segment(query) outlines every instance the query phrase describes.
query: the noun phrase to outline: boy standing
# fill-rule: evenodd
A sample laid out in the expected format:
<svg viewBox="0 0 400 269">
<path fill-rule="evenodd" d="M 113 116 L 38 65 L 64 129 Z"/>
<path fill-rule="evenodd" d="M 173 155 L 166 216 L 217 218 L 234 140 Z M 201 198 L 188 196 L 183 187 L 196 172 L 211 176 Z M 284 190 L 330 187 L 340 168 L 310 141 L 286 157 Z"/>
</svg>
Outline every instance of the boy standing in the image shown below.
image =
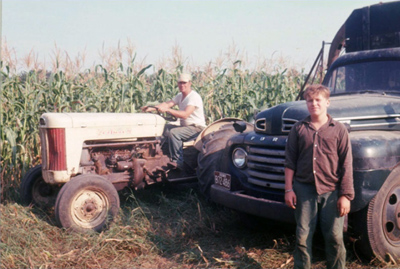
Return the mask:
<svg viewBox="0 0 400 269">
<path fill-rule="evenodd" d="M 351 146 L 347 130 L 344 125 L 332 119 L 327 112 L 330 102 L 329 98 L 330 94 L 329 89 L 322 85 L 312 85 L 307 88 L 304 95 L 309 113 L 308 117 L 294 125 L 289 135 L 286 150 L 285 175 L 285 203 L 295 210 L 295 217 L 297 225 L 296 232 L 296 247 L 294 253 L 294 268 L 311 268 L 312 258 L 312 239 L 318 220 L 324 237 L 327 263 L 328 268 L 345 268 L 346 252 L 343 240 L 343 234 L 344 216 L 350 212 L 350 201 L 354 199 L 354 195 Z"/>
</svg>

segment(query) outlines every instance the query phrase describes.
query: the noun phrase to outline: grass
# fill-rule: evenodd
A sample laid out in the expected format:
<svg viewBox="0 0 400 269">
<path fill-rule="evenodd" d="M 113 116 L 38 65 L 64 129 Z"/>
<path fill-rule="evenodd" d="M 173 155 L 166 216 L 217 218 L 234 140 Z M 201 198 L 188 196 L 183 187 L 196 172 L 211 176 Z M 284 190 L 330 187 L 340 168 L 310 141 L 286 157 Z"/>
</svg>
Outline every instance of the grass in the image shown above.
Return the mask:
<svg viewBox="0 0 400 269">
<path fill-rule="evenodd" d="M 56 226 L 52 209 L 44 211 L 37 208 L 23 207 L 15 203 L 1 204 L 1 268 L 289 268 L 293 267 L 292 253 L 294 246 L 294 226 L 278 223 L 263 222 L 260 228 L 253 230 L 244 225 L 239 214 L 206 201 L 196 189 L 161 186 L 155 186 L 141 191 L 121 193 L 121 206 L 120 215 L 116 222 L 111 225 L 110 229 L 100 233 L 78 234 L 69 232 Z M 348 242 L 348 268 L 397 268 L 393 265 L 381 263 L 377 261 L 368 262 L 359 260 L 351 250 L 351 244 Z M 313 264 L 314 268 L 326 268 L 321 242 L 316 242 L 314 252 L 315 256 Z"/>
</svg>

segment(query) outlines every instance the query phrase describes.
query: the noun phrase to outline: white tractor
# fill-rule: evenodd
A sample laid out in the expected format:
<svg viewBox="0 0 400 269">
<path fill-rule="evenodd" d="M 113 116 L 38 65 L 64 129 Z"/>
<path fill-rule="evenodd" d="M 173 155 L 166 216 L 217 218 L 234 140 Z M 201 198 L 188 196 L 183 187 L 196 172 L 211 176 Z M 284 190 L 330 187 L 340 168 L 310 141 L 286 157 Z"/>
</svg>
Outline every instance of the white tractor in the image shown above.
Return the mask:
<svg viewBox="0 0 400 269">
<path fill-rule="evenodd" d="M 42 207 L 54 207 L 56 221 L 62 227 L 80 232 L 91 230 L 100 231 L 106 228 L 119 211 L 119 191 L 125 188 L 140 189 L 148 185 L 161 182 L 182 182 L 193 181 L 197 180 L 196 171 L 203 176 L 213 177 L 213 171 L 203 173 L 211 165 L 207 163 L 202 163 L 203 168 L 198 168 L 198 156 L 200 151 L 199 161 L 203 160 L 202 156 L 208 156 L 214 152 L 206 152 L 206 148 L 202 143 L 221 129 L 228 129 L 243 132 L 246 127 L 251 125 L 238 119 L 228 118 L 215 122 L 204 130 L 195 141 L 185 142 L 183 151 L 185 164 L 185 170 L 176 170 L 168 168 L 169 157 L 168 150 L 163 150 L 163 132 L 166 121 L 172 121 L 177 120 L 171 114 L 129 113 L 44 113 L 40 118 L 39 124 L 41 147 L 41 164 L 30 169 L 22 179 L 20 192 L 23 204 L 32 204 Z M 224 149 L 228 137 L 218 141 L 218 146 L 213 148 Z"/>
</svg>

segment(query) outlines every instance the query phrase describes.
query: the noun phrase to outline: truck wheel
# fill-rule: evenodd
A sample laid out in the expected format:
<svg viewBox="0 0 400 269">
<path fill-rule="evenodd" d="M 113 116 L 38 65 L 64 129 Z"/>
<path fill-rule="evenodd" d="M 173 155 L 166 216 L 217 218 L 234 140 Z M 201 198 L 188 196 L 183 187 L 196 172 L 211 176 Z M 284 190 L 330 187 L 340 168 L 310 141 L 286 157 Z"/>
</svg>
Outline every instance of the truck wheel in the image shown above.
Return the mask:
<svg viewBox="0 0 400 269">
<path fill-rule="evenodd" d="M 118 193 L 113 185 L 108 181 L 102 177 L 97 175 L 81 175 L 66 183 L 62 188 L 57 198 L 55 208 L 55 215 L 57 223 L 62 227 L 78 232 L 84 232 L 92 230 L 99 232 L 107 228 L 108 224 L 117 216 L 120 203 Z"/>
<path fill-rule="evenodd" d="M 213 132 L 209 134 L 204 137 L 203 145 L 198 155 L 198 166 L 196 171 L 198 179 L 198 183 L 200 191 L 207 197 L 205 198 L 210 198 L 210 192 L 211 186 L 214 182 L 214 171 L 218 170 L 218 165 L 220 162 L 221 157 L 226 146 L 228 139 L 237 133 L 234 128 L 232 123 L 227 123 L 219 128 L 218 130 Z M 246 132 L 252 130 L 251 126 L 248 124 Z"/>
<path fill-rule="evenodd" d="M 20 190 L 20 194 L 21 200 L 23 205 L 28 205 L 32 204 L 42 208 L 47 208 L 53 206 L 55 203 L 59 187 L 48 184 L 45 182 L 42 176 L 42 165 L 38 165 L 31 168 L 24 176 L 21 181 Z"/>
<path fill-rule="evenodd" d="M 369 204 L 367 216 L 367 226 L 369 242 L 373 252 L 378 259 L 383 260 L 392 258 L 398 262 L 400 261 L 400 170 L 398 169 L 392 173 L 385 182 L 375 197 L 373 198 Z"/>
</svg>

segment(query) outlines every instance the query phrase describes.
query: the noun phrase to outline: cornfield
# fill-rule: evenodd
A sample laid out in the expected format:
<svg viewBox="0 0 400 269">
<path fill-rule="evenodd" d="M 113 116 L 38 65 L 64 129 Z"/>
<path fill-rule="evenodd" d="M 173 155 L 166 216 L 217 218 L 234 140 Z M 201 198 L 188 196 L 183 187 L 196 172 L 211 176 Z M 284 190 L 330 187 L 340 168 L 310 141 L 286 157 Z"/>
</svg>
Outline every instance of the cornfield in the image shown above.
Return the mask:
<svg viewBox="0 0 400 269">
<path fill-rule="evenodd" d="M 38 119 L 43 112 L 98 112 L 135 113 L 140 111 L 140 107 L 170 99 L 178 92 L 177 77 L 185 69 L 193 74 L 193 87 L 203 98 L 207 123 L 209 124 L 223 117 L 236 117 L 248 120 L 252 117 L 255 109 L 267 108 L 283 102 L 294 100 L 304 80 L 304 74 L 278 66 L 270 71 L 261 70 L 252 72 L 241 67 L 241 60 L 233 61 L 230 68 L 210 67 L 195 70 L 183 65 L 178 59 L 171 71 L 161 67 L 156 72 L 154 66 L 148 65 L 138 69 L 133 56 L 130 63 L 125 65 L 120 62 L 111 66 L 98 65 L 84 71 L 73 72 L 56 64 L 52 71 L 44 71 L 39 68 L 32 68 L 27 72 L 15 72 L 15 68 L 7 61 L 1 61 L 0 87 L 1 91 L 1 127 L 0 132 L 1 202 L 19 200 L 18 193 L 20 179 L 32 165 L 40 164 L 40 142 L 38 132 Z"/>
</svg>

